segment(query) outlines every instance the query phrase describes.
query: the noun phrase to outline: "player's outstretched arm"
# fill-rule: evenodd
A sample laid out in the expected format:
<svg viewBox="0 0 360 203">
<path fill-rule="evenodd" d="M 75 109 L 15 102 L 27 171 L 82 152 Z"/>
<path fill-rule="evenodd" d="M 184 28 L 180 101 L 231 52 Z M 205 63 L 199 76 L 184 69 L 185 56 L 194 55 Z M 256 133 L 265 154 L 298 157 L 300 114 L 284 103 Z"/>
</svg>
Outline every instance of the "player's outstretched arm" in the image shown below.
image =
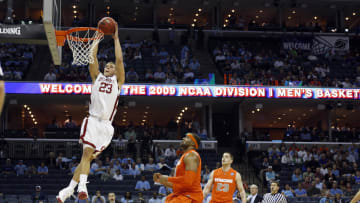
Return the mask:
<svg viewBox="0 0 360 203">
<path fill-rule="evenodd" d="M 203 190 L 203 196 L 204 198 L 210 193 L 212 185 L 213 185 L 213 175 L 214 171 L 213 170 L 210 174 L 209 179 Z"/>
<path fill-rule="evenodd" d="M 238 191 L 239 191 L 242 202 L 242 203 L 246 203 L 246 195 L 243 185 L 241 176 L 238 172 L 236 175 L 236 182 Z"/>
<path fill-rule="evenodd" d="M 114 41 L 115 53 L 115 62 L 116 74 L 118 82 L 119 88 L 124 84 L 125 80 L 125 73 L 123 61 L 123 56 L 122 51 L 119 40 L 118 35 L 118 26 L 116 23 L 116 30 L 113 36 Z"/>
<path fill-rule="evenodd" d="M 350 202 L 351 203 L 355 203 L 360 200 L 360 190 L 359 190 Z"/>
<path fill-rule="evenodd" d="M 97 43 L 92 47 L 92 51 L 93 63 L 91 63 L 89 64 L 89 68 L 90 76 L 92 80 L 92 82 L 96 82 L 95 81 L 99 73 L 99 66 L 97 57 L 98 47 L 98 43 Z"/>
</svg>

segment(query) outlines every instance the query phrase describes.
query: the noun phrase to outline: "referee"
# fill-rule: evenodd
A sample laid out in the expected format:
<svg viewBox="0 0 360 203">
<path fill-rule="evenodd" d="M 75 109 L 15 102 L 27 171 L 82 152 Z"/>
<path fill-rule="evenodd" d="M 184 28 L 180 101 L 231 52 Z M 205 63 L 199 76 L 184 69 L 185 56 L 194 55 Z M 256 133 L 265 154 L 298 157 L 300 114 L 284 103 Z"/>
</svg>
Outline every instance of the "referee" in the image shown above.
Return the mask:
<svg viewBox="0 0 360 203">
<path fill-rule="evenodd" d="M 262 203 L 287 203 L 286 197 L 282 194 L 278 192 L 280 187 L 278 182 L 276 181 L 272 181 L 271 183 L 270 190 L 271 188 L 271 193 L 266 193 L 263 197 Z"/>
</svg>

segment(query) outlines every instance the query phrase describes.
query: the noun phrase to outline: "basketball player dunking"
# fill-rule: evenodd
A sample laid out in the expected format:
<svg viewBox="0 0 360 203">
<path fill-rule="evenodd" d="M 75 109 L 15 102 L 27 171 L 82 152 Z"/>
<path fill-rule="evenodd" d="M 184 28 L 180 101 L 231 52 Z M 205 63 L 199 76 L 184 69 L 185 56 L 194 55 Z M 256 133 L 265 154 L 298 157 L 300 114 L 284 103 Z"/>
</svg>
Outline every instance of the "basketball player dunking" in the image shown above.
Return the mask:
<svg viewBox="0 0 360 203">
<path fill-rule="evenodd" d="M 89 112 L 90 116 L 84 119 L 81 129 L 81 134 L 79 142 L 83 144 L 83 151 L 81 161 L 76 169 L 69 186 L 60 191 L 57 197 L 58 203 L 64 203 L 66 199 L 72 195 L 76 186 L 78 185 L 78 198 L 81 200 L 88 199 L 88 194 L 86 185 L 91 161 L 105 149 L 110 143 L 113 136 L 114 130 L 112 122 L 116 112 L 121 86 L 124 82 L 125 78 L 122 52 L 118 36 L 118 27 L 116 23 L 115 33 L 113 35 L 115 50 L 115 65 L 112 61 L 107 63 L 104 69 L 104 73 L 99 72 L 99 67 L 97 57 L 98 45 L 94 46 L 92 55 L 94 58 L 94 62 L 89 65 L 89 71 L 93 82 L 91 94 L 91 102 L 89 106 Z"/>
<path fill-rule="evenodd" d="M 181 157 L 177 164 L 175 171 L 175 177 L 169 177 L 165 175 L 161 175 L 160 173 L 155 173 L 153 177 L 154 181 L 164 185 L 173 189 L 173 193 L 172 193 L 166 197 L 165 203 L 202 203 L 203 199 L 202 189 L 200 184 L 201 180 L 201 159 L 199 154 L 195 151 L 198 147 L 200 143 L 200 138 L 196 135 L 192 133 L 187 133 L 183 139 L 180 145 L 184 150 L 184 153 Z"/>
<path fill-rule="evenodd" d="M 212 192 L 211 199 L 210 203 L 233 203 L 233 195 L 236 187 L 240 193 L 242 203 L 246 203 L 246 194 L 243 185 L 242 181 L 241 176 L 237 171 L 231 168 L 231 165 L 233 161 L 233 155 L 228 152 L 224 152 L 222 158 L 222 167 L 215 170 L 211 172 L 209 179 L 203 191 L 204 199 L 208 195 L 210 191 L 212 186 L 214 185 Z"/>
</svg>

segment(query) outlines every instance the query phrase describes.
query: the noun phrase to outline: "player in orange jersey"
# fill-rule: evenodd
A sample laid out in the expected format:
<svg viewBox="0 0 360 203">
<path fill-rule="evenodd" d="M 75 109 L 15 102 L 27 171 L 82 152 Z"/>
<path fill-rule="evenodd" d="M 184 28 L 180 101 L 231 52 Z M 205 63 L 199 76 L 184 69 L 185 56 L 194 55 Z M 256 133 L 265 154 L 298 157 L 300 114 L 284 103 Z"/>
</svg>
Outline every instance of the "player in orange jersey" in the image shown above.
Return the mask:
<svg viewBox="0 0 360 203">
<path fill-rule="evenodd" d="M 213 185 L 212 194 L 210 203 L 233 203 L 233 195 L 237 187 L 241 197 L 242 203 L 246 203 L 246 194 L 243 185 L 242 181 L 241 176 L 238 172 L 231 168 L 231 164 L 233 163 L 233 157 L 231 153 L 225 152 L 222 157 L 222 167 L 215 170 L 211 172 L 209 179 L 203 191 L 203 196 L 205 197 L 209 194 L 211 189 Z"/>
<path fill-rule="evenodd" d="M 172 193 L 166 197 L 165 203 L 202 203 L 203 199 L 203 195 L 201 187 L 201 159 L 199 154 L 194 150 L 198 149 L 200 142 L 200 138 L 195 134 L 191 133 L 187 133 L 183 139 L 180 145 L 184 150 L 184 152 L 177 164 L 174 177 L 169 177 L 165 175 L 161 175 L 160 173 L 155 173 L 153 177 L 154 182 L 162 184 L 167 187 L 171 187 L 173 189 L 173 193 Z"/>
</svg>

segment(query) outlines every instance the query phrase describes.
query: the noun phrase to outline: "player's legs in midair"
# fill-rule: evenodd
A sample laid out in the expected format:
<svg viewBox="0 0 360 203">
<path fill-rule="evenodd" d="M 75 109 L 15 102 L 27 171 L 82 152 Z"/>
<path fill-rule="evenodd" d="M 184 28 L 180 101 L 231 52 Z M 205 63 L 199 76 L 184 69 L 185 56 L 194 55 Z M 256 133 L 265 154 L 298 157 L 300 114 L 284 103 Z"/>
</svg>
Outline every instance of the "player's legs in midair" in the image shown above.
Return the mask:
<svg viewBox="0 0 360 203">
<path fill-rule="evenodd" d="M 90 165 L 91 161 L 95 158 L 94 154 L 95 150 L 91 147 L 86 146 L 85 148 L 84 146 L 82 157 L 80 163 L 77 167 L 75 171 L 72 179 L 69 185 L 65 188 L 60 191 L 57 197 L 58 202 L 60 203 L 64 203 L 66 199 L 70 197 L 74 192 L 75 187 L 79 184 L 78 190 L 79 194 L 79 199 L 85 199 L 88 197 L 86 185 L 87 181 L 87 179 L 90 169 Z"/>
</svg>

